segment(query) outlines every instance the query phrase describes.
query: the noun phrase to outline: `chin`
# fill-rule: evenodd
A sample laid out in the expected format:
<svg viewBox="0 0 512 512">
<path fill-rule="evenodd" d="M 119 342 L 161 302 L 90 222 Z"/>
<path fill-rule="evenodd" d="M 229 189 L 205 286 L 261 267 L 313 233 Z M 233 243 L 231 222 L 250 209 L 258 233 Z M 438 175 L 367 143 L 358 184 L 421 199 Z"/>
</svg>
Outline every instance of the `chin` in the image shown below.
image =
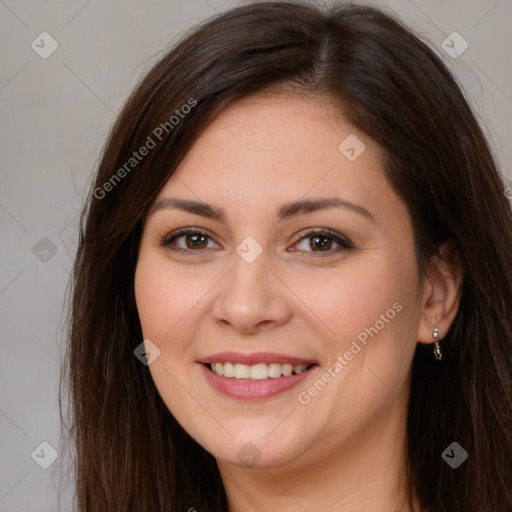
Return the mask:
<svg viewBox="0 0 512 512">
<path fill-rule="evenodd" d="M 268 428 L 258 436 L 250 426 L 231 437 L 227 435 L 222 437 L 228 442 L 218 443 L 218 439 L 205 439 L 206 443 L 201 443 L 205 449 L 209 452 L 219 461 L 223 461 L 241 467 L 252 467 L 262 469 L 272 469 L 291 464 L 303 455 L 310 443 L 302 437 L 290 436 L 290 429 L 284 429 L 283 436 L 274 436 L 274 433 L 268 434 L 277 427 L 274 421 L 272 427 Z"/>
</svg>

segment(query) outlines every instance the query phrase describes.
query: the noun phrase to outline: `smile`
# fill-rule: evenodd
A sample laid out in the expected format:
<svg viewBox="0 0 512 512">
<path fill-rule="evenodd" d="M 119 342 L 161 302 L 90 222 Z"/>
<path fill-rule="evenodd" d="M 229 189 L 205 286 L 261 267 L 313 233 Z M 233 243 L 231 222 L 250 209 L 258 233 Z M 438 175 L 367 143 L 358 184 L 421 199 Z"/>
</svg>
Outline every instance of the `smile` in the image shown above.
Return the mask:
<svg viewBox="0 0 512 512">
<path fill-rule="evenodd" d="M 221 376 L 228 378 L 240 379 L 263 380 L 270 378 L 279 378 L 282 376 L 287 377 L 293 375 L 299 375 L 308 369 L 311 365 L 307 365 L 303 364 L 299 365 L 272 363 L 268 364 L 264 363 L 260 363 L 252 365 L 228 362 L 223 363 L 214 363 L 210 364 L 211 371 Z"/>
<path fill-rule="evenodd" d="M 214 390 L 228 397 L 250 401 L 268 399 L 292 389 L 320 367 L 315 361 L 283 355 L 264 353 L 253 354 L 229 353 L 225 352 L 198 361 L 201 370 L 207 381 Z"/>
</svg>

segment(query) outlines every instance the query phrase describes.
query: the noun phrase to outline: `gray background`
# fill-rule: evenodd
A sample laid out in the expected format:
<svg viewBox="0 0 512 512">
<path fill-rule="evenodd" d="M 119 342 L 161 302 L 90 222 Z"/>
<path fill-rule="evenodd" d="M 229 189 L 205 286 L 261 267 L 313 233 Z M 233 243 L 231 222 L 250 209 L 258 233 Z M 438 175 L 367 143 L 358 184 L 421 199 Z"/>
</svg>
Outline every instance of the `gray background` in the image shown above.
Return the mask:
<svg viewBox="0 0 512 512">
<path fill-rule="evenodd" d="M 0 0 L 0 29 L 2 64 L 0 71 L 1 148 L 0 231 L 2 236 L 0 262 L 0 331 L 2 355 L 0 362 L 0 511 L 57 511 L 59 476 L 63 473 L 61 511 L 71 510 L 69 475 L 60 464 L 65 462 L 60 445 L 60 421 L 57 398 L 61 357 L 64 344 L 64 294 L 77 242 L 77 216 L 109 128 L 131 89 L 155 60 L 155 55 L 186 29 L 218 11 L 234 6 L 240 2 L 224 0 L 175 0 L 150 2 L 81 0 L 47 2 Z M 393 0 L 372 3 L 395 10 L 407 24 L 430 41 L 457 76 L 488 135 L 508 185 L 512 182 L 512 149 L 510 140 L 512 111 L 512 38 L 511 34 L 512 0 L 434 1 Z M 30 45 L 45 30 L 58 42 L 58 48 L 47 60 L 40 57 Z M 442 42 L 456 30 L 470 45 L 459 58 L 453 59 L 442 49 Z M 45 440 L 60 454 L 56 462 L 45 470 L 34 461 L 49 461 L 50 449 L 38 446 Z"/>
</svg>

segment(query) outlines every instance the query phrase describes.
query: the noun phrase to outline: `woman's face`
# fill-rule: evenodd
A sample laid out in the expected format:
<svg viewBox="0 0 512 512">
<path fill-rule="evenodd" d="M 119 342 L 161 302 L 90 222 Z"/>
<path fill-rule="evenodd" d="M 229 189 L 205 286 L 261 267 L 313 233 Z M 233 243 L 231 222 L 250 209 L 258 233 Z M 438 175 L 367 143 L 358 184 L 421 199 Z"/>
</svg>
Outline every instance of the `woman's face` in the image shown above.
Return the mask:
<svg viewBox="0 0 512 512">
<path fill-rule="evenodd" d="M 421 304 L 411 221 L 405 206 L 385 179 L 378 146 L 363 133 L 333 117 L 333 108 L 310 97 L 259 94 L 233 104 L 214 121 L 195 144 L 159 194 L 145 224 L 135 278 L 136 299 L 147 350 L 154 356 L 155 344 L 161 353 L 148 367 L 163 401 L 185 430 L 220 461 L 270 468 L 314 463 L 361 443 L 371 443 L 405 423 L 411 362 L 417 341 Z"/>
</svg>

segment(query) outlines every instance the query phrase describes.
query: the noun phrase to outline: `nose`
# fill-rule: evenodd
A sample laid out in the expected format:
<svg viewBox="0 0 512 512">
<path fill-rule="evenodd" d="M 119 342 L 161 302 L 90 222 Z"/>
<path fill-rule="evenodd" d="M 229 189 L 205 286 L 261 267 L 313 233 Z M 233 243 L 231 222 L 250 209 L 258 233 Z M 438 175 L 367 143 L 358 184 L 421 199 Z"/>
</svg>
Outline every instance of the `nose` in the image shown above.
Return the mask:
<svg viewBox="0 0 512 512">
<path fill-rule="evenodd" d="M 261 331 L 265 331 L 284 324 L 290 319 L 292 313 L 289 295 L 286 287 L 283 283 L 267 265 L 264 252 L 253 263 L 248 263 L 234 253 L 234 261 L 232 269 L 222 281 L 213 305 L 213 315 L 216 322 L 224 328 L 230 328 L 244 334 L 253 334 Z"/>
</svg>

